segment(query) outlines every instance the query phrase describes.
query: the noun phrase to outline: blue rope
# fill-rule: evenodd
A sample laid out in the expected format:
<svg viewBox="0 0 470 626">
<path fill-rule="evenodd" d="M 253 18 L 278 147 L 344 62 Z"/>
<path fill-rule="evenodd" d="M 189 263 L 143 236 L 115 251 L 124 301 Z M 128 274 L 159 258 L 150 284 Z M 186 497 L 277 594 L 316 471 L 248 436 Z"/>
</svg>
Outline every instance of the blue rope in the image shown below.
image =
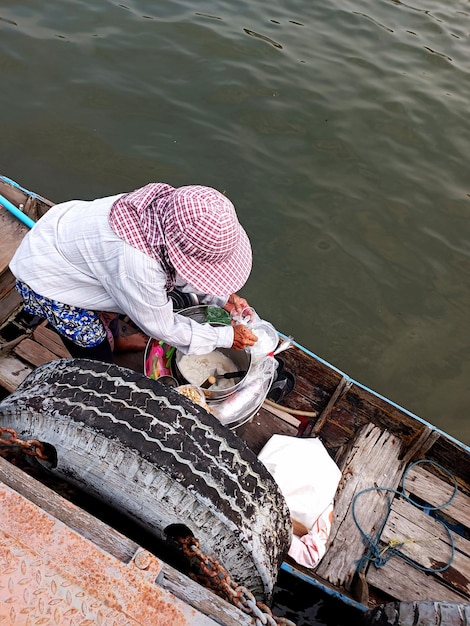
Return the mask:
<svg viewBox="0 0 470 626">
<path fill-rule="evenodd" d="M 444 571 L 450 567 L 454 559 L 455 550 L 453 537 L 450 530 L 445 523 L 438 519 L 434 518 L 439 524 L 445 528 L 451 548 L 451 555 L 448 561 L 444 566 L 434 569 L 421 566 L 400 551 L 405 542 L 400 543 L 397 547 L 388 547 L 385 551 L 380 549 L 379 542 L 391 509 L 391 498 L 388 496 L 388 505 L 387 512 L 375 538 L 366 533 L 362 528 L 357 519 L 355 508 L 357 499 L 363 494 L 374 491 L 379 492 L 386 492 L 390 494 L 397 495 L 414 506 L 426 512 L 442 509 L 451 504 L 457 494 L 458 488 L 455 477 L 445 468 L 433 461 L 423 459 L 417 461 L 410 465 L 404 473 L 401 482 L 402 492 L 397 490 L 385 487 L 373 487 L 365 489 L 357 493 L 354 498 L 352 504 L 352 512 L 353 518 L 362 536 L 364 544 L 370 548 L 358 562 L 357 571 L 361 571 L 366 565 L 368 561 L 372 561 L 377 568 L 381 567 L 386 564 L 392 556 L 398 556 L 417 569 L 424 572 L 437 573 Z M 406 477 L 411 468 L 421 463 L 430 463 L 442 470 L 453 480 L 454 486 L 454 490 L 452 496 L 443 504 L 438 506 L 422 505 L 414 501 L 404 493 Z"/>
</svg>

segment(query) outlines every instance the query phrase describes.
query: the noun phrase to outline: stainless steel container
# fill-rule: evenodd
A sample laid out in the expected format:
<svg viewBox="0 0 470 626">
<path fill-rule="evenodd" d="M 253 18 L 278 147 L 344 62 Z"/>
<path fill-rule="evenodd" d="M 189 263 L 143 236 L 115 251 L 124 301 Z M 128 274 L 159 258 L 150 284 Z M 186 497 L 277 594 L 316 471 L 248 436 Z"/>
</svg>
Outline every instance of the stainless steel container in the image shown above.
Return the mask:
<svg viewBox="0 0 470 626">
<path fill-rule="evenodd" d="M 224 399 L 231 395 L 239 389 L 243 382 L 247 374 L 245 374 L 241 379 L 234 379 L 234 383 L 223 387 L 212 386 L 206 389 L 202 389 L 208 401 L 215 401 Z M 235 371 L 240 371 L 249 372 L 251 363 L 251 356 L 244 350 L 235 350 L 231 348 L 217 348 L 216 350 L 231 359 L 235 366 Z M 174 359 L 172 363 L 172 367 L 173 375 L 182 383 L 197 384 L 197 381 L 192 381 L 185 379 L 179 368 L 179 363 L 183 355 L 180 351 L 176 350 Z M 209 376 L 214 372 L 209 372 L 208 375 Z"/>
<path fill-rule="evenodd" d="M 251 364 L 251 356 L 247 350 L 236 350 L 232 348 L 217 348 L 217 351 L 222 353 L 232 360 L 235 365 L 235 371 L 242 371 L 249 372 Z M 240 379 L 235 379 L 232 385 L 221 388 L 215 388 L 203 389 L 205 395 L 208 401 L 216 401 L 221 400 L 231 395 L 240 388 L 246 375 Z M 197 305 L 179 311 L 179 314 L 189 317 L 199 323 L 206 323 L 206 316 L 208 305 Z M 179 360 L 181 359 L 182 353 L 176 350 L 175 356 L 172 362 L 172 372 L 175 377 L 183 383 L 193 383 L 193 381 L 187 381 L 180 372 L 178 366 Z M 209 323 L 213 326 L 223 326 L 223 324 L 217 323 Z"/>
<path fill-rule="evenodd" d="M 217 350 L 225 355 L 232 360 L 236 367 L 235 371 L 244 371 L 249 372 L 252 360 L 248 350 L 237 350 L 230 348 L 217 348 Z M 221 400 L 231 395 L 240 388 L 246 375 L 243 378 L 234 380 L 232 385 L 219 388 L 203 389 L 206 398 L 209 402 Z M 196 305 L 180 310 L 178 313 L 194 320 L 199 323 L 206 323 L 206 316 L 208 305 Z M 182 355 L 180 351 L 176 350 L 171 361 L 171 373 L 177 380 L 181 384 L 194 384 L 194 381 L 188 381 L 181 373 L 178 367 L 178 363 Z M 146 368 L 147 358 L 153 343 L 155 339 L 150 339 L 147 345 L 144 356 L 144 372 L 148 375 Z M 209 323 L 213 326 L 224 326 L 220 323 Z"/>
</svg>

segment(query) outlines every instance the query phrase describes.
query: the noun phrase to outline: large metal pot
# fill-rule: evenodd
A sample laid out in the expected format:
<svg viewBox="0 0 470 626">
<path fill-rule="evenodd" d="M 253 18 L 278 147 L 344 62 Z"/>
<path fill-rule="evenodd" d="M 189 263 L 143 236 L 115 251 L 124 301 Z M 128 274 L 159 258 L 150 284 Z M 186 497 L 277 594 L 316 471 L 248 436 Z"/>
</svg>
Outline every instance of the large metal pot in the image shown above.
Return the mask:
<svg viewBox="0 0 470 626">
<path fill-rule="evenodd" d="M 233 361 L 236 367 L 236 371 L 245 371 L 249 373 L 252 361 L 250 353 L 246 350 L 237 350 L 230 348 L 218 348 L 217 350 L 225 355 Z M 233 384 L 229 385 L 224 385 L 224 388 L 213 387 L 209 389 L 203 389 L 205 396 L 209 402 L 221 400 L 231 395 L 241 387 L 246 375 L 239 379 L 233 379 Z M 208 305 L 194 305 L 181 310 L 178 313 L 194 320 L 199 323 L 206 323 L 206 317 Z M 182 356 L 180 351 L 176 350 L 171 361 L 171 373 L 177 380 L 181 384 L 194 384 L 194 382 L 186 379 L 181 373 L 178 367 L 178 363 Z M 149 375 L 146 369 L 147 358 L 154 341 L 154 339 L 150 339 L 147 345 L 144 356 L 144 372 Z M 213 322 L 210 326 L 223 326 L 223 324 Z"/>
<path fill-rule="evenodd" d="M 251 364 L 251 356 L 247 350 L 236 350 L 232 348 L 217 348 L 217 350 L 232 360 L 236 367 L 235 371 L 242 371 L 249 372 Z M 203 389 L 205 395 L 208 401 L 216 401 L 221 400 L 231 395 L 240 388 L 247 374 L 241 378 L 233 380 L 233 384 L 224 386 L 224 388 L 218 388 L 215 385 L 208 389 Z M 189 317 L 199 323 L 206 323 L 206 317 L 208 305 L 199 305 L 189 307 L 180 311 L 179 314 Z M 194 384 L 194 381 L 188 381 L 181 373 L 178 367 L 178 364 L 183 354 L 176 349 L 175 357 L 172 361 L 172 371 L 174 376 L 181 382 Z M 210 322 L 211 326 L 223 326 L 223 324 Z"/>
<path fill-rule="evenodd" d="M 237 378 L 229 381 L 228 385 L 226 380 L 223 387 L 218 387 L 217 384 L 210 387 L 202 389 L 208 401 L 215 401 L 224 399 L 231 395 L 239 389 L 249 371 L 251 363 L 251 356 L 244 350 L 237 350 L 230 348 L 217 348 L 216 351 L 228 357 L 235 365 L 235 371 L 242 371 L 247 372 L 241 378 Z M 197 384 L 197 381 L 189 380 L 183 376 L 180 370 L 179 363 L 183 355 L 180 351 L 176 350 L 174 359 L 172 363 L 172 371 L 177 380 L 183 383 Z M 213 371 L 208 371 L 207 376 L 213 375 Z"/>
</svg>

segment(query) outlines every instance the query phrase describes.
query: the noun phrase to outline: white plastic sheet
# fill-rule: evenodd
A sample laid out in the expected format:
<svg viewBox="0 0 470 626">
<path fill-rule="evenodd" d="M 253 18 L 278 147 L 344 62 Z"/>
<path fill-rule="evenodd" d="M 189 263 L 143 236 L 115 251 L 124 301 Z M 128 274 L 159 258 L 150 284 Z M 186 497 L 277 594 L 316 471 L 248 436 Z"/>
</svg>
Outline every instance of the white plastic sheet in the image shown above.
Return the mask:
<svg viewBox="0 0 470 626">
<path fill-rule="evenodd" d="M 316 567 L 325 552 L 327 541 L 330 533 L 333 514 L 333 501 L 341 477 L 341 473 L 319 438 L 298 438 L 281 435 L 273 435 L 261 451 L 259 457 L 274 478 L 285 498 L 294 524 L 294 528 L 304 528 L 303 534 L 294 534 L 288 554 L 298 563 L 310 568 Z"/>
</svg>

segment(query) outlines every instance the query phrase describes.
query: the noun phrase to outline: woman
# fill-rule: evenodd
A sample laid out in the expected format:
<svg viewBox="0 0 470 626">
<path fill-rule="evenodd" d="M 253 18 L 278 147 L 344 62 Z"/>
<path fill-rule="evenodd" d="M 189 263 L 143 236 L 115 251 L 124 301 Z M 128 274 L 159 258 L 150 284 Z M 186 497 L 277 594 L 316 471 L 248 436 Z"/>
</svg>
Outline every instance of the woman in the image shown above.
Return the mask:
<svg viewBox="0 0 470 626">
<path fill-rule="evenodd" d="M 24 298 L 26 311 L 46 318 L 61 335 L 72 356 L 89 358 L 112 362 L 112 337 L 107 338 L 106 321 L 118 314 L 126 314 L 144 333 L 127 340 L 117 337 L 116 349 L 142 349 L 148 336 L 160 339 L 186 353 L 203 354 L 220 347 L 244 348 L 254 344 L 256 337 L 245 325 L 213 327 L 174 313 L 172 300 L 167 295 L 174 289 L 196 292 L 204 303 L 222 306 L 232 314 L 241 312 L 249 304 L 235 293 L 245 284 L 251 271 L 252 255 L 249 240 L 238 220 L 232 203 L 215 189 L 195 185 L 176 188 L 164 183 L 151 183 L 130 193 L 88 201 L 75 200 L 55 205 L 38 222 L 26 236 L 10 263 L 10 268 L 17 279 L 17 289 Z"/>
</svg>

